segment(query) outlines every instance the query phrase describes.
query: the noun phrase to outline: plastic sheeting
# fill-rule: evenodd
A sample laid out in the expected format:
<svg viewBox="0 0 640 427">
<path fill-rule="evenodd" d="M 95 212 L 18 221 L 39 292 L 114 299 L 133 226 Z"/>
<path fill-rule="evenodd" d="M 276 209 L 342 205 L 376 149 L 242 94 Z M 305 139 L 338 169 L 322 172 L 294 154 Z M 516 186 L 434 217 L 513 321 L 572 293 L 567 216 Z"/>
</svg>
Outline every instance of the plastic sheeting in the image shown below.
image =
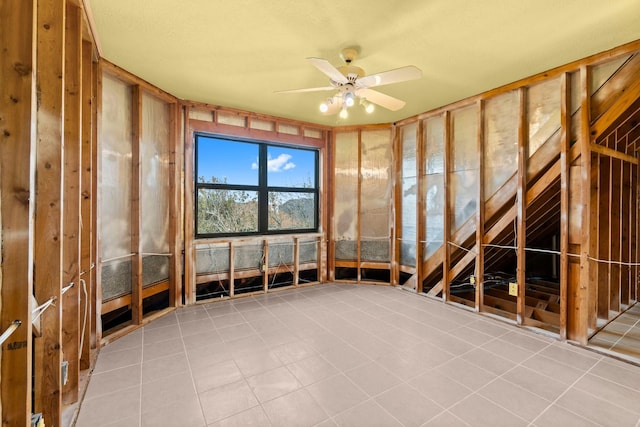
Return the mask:
<svg viewBox="0 0 640 427">
<path fill-rule="evenodd" d="M 528 148 L 529 158 L 546 142 L 550 140 L 551 136 L 560 130 L 561 123 L 561 102 L 560 79 L 556 78 L 530 87 L 527 96 L 527 111 L 529 134 Z M 559 153 L 560 149 L 560 139 L 557 138 L 553 141 L 556 147 L 546 147 Z"/>
<path fill-rule="evenodd" d="M 170 126 L 171 121 L 169 105 L 144 93 L 142 99 L 142 134 L 140 151 L 141 161 L 141 247 L 143 254 L 142 266 L 144 286 L 168 279 L 169 275 L 169 258 L 165 256 L 149 255 L 144 254 L 167 254 L 169 250 L 169 183 L 171 178 L 170 173 Z"/>
<path fill-rule="evenodd" d="M 108 75 L 104 75 L 102 81 L 102 123 L 100 136 L 102 172 L 100 177 L 101 207 L 101 243 L 102 257 L 105 261 L 102 267 L 102 292 L 103 300 L 108 300 L 131 292 L 131 259 L 124 258 L 108 261 L 111 259 L 128 256 L 131 252 L 131 191 L 132 169 L 132 116 L 131 112 L 132 98 L 131 88 L 126 84 Z"/>
<path fill-rule="evenodd" d="M 392 145 L 390 129 L 383 130 L 364 130 L 361 135 L 361 194 L 360 198 L 361 210 L 360 220 L 361 242 L 361 253 L 360 257 L 362 261 L 390 262 L 390 209 L 392 189 L 391 171 L 392 159 Z"/>
<path fill-rule="evenodd" d="M 477 153 L 477 137 L 478 119 L 477 108 L 473 106 L 452 112 L 452 141 L 451 154 L 452 166 L 450 174 L 450 193 L 453 216 L 451 220 L 451 229 L 453 233 L 475 214 L 477 207 L 479 159 Z"/>
<path fill-rule="evenodd" d="M 218 273 L 229 272 L 229 243 L 219 243 L 221 244 L 199 245 L 196 248 L 196 274 Z"/>
<path fill-rule="evenodd" d="M 335 187 L 334 213 L 335 245 L 336 259 L 349 260 L 357 260 L 357 227 L 358 213 L 357 209 L 358 167 L 358 132 L 353 132 L 336 133 L 335 154 L 335 175 L 334 179 Z"/>
<path fill-rule="evenodd" d="M 402 131 L 402 188 L 401 209 L 401 231 L 402 239 L 400 246 L 400 263 L 403 265 L 416 267 L 416 229 L 417 225 L 416 218 L 417 194 L 417 145 L 416 138 L 417 124 L 413 123 L 404 127 Z"/>
<path fill-rule="evenodd" d="M 517 91 L 511 91 L 487 100 L 484 107 L 484 175 L 485 179 L 484 184 L 485 199 L 489 198 L 496 193 L 505 182 L 518 170 L 518 139 L 519 117 L 519 97 Z"/>
<path fill-rule="evenodd" d="M 425 215 L 426 219 L 423 258 L 425 260 L 432 256 L 442 245 L 443 241 L 444 219 L 444 122 L 442 115 L 426 119 L 424 128 L 425 136 L 425 175 L 420 179 L 424 179 L 425 197 Z"/>
</svg>

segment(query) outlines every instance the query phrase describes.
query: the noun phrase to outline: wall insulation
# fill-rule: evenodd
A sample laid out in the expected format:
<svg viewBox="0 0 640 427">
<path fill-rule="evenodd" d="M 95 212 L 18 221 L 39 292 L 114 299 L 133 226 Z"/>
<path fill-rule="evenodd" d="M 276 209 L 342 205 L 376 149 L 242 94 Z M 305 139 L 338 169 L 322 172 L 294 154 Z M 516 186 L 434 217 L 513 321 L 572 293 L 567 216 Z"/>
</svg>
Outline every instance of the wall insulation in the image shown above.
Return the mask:
<svg viewBox="0 0 640 427">
<path fill-rule="evenodd" d="M 99 139 L 101 147 L 101 167 L 102 173 L 100 177 L 101 240 L 102 260 L 102 295 L 103 301 L 127 294 L 131 292 L 131 239 L 132 233 L 131 220 L 132 142 L 132 91 L 129 85 L 104 73 L 102 80 L 102 118 Z"/>
</svg>

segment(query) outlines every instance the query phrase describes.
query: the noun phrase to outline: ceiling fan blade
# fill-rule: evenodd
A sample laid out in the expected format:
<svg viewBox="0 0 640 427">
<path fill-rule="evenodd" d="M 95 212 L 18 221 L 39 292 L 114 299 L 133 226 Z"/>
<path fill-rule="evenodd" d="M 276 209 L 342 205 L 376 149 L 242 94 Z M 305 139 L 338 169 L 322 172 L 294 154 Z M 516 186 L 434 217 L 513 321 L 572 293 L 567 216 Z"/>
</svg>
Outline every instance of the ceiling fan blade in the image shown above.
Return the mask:
<svg viewBox="0 0 640 427">
<path fill-rule="evenodd" d="M 418 79 L 422 77 L 422 71 L 414 66 L 406 66 L 400 68 L 379 73 L 363 77 L 358 79 L 358 83 L 366 87 L 372 87 Z"/>
<path fill-rule="evenodd" d="M 392 111 L 396 111 L 402 108 L 406 103 L 403 101 L 398 99 L 374 90 L 370 89 L 361 89 L 357 91 L 356 95 L 376 104 L 388 109 Z"/>
<path fill-rule="evenodd" d="M 310 63 L 326 75 L 333 81 L 339 83 L 343 84 L 348 82 L 348 80 L 339 70 L 326 60 L 321 58 L 313 58 L 306 58 Z"/>
<path fill-rule="evenodd" d="M 273 93 L 300 93 L 307 92 L 324 91 L 335 90 L 336 88 L 332 86 L 328 86 L 324 87 L 306 88 L 300 89 L 286 90 L 276 91 Z"/>
</svg>

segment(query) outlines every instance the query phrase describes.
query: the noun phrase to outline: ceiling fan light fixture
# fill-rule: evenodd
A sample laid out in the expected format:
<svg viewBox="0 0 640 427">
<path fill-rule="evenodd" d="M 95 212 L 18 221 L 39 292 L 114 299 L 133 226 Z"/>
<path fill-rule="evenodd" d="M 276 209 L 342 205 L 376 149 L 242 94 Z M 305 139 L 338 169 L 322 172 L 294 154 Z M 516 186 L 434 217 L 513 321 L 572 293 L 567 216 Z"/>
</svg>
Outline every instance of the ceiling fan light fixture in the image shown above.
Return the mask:
<svg viewBox="0 0 640 427">
<path fill-rule="evenodd" d="M 365 100 L 364 106 L 366 113 L 371 114 L 374 112 L 375 108 L 374 104 L 369 102 L 366 102 Z"/>
<path fill-rule="evenodd" d="M 340 118 L 343 119 L 347 119 L 348 117 L 348 112 L 346 108 L 347 107 L 343 107 L 340 112 L 339 115 Z"/>
<path fill-rule="evenodd" d="M 322 113 L 326 113 L 327 112 L 329 107 L 327 103 L 328 102 L 324 102 L 320 104 L 319 108 Z"/>
<path fill-rule="evenodd" d="M 353 93 L 349 92 L 345 94 L 344 98 L 344 102 L 347 107 L 349 107 L 353 106 L 355 102 L 354 95 Z"/>
</svg>

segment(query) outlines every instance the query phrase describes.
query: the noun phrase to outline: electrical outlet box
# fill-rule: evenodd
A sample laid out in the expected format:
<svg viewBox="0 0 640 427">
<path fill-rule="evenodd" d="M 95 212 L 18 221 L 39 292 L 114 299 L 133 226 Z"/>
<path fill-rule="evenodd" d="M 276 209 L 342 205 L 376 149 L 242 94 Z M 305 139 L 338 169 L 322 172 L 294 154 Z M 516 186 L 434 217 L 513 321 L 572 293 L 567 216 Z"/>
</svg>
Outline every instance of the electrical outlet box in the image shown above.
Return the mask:
<svg viewBox="0 0 640 427">
<path fill-rule="evenodd" d="M 476 280 L 474 275 L 471 275 L 469 279 L 471 285 L 475 285 L 476 284 Z"/>
<path fill-rule="evenodd" d="M 518 297 L 518 284 L 513 282 L 510 282 L 509 285 L 509 295 Z"/>
<path fill-rule="evenodd" d="M 61 380 L 63 385 L 66 385 L 68 381 L 68 369 L 69 365 L 68 361 L 62 361 L 61 368 Z"/>
</svg>

